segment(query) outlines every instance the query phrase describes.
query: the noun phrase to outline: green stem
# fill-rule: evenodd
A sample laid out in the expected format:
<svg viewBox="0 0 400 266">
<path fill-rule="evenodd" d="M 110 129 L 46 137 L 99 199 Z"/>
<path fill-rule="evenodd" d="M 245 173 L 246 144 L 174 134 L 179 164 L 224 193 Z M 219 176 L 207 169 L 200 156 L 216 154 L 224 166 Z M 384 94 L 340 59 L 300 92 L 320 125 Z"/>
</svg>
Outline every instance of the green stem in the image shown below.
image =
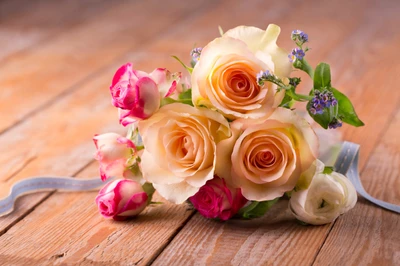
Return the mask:
<svg viewBox="0 0 400 266">
<path fill-rule="evenodd" d="M 286 90 L 287 95 L 288 95 L 293 99 L 297 101 L 306 102 L 306 101 L 310 101 L 313 97 L 308 95 L 298 94 L 296 93 L 292 90 Z"/>
<path fill-rule="evenodd" d="M 304 71 L 305 72 L 313 79 L 314 75 L 314 71 L 313 69 L 304 58 L 301 60 L 296 60 L 293 65 L 296 68 Z"/>
<path fill-rule="evenodd" d="M 260 202 L 254 201 L 252 202 L 247 206 L 242 208 L 238 211 L 238 213 L 241 217 L 244 213 L 249 211 L 255 208 L 259 203 Z"/>
</svg>

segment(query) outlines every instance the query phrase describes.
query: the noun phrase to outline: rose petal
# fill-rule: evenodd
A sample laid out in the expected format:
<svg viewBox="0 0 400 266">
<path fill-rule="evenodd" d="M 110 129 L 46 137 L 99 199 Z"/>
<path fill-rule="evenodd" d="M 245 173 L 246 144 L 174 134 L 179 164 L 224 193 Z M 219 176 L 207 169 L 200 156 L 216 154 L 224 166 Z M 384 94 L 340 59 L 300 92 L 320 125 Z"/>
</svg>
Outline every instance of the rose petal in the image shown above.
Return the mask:
<svg viewBox="0 0 400 266">
<path fill-rule="evenodd" d="M 176 204 L 180 204 L 184 202 L 187 198 L 192 196 L 197 193 L 200 188 L 201 187 L 194 187 L 190 185 L 185 182 L 180 182 L 182 183 L 172 184 L 153 184 L 154 188 L 158 191 L 159 194 L 169 201 Z"/>
</svg>

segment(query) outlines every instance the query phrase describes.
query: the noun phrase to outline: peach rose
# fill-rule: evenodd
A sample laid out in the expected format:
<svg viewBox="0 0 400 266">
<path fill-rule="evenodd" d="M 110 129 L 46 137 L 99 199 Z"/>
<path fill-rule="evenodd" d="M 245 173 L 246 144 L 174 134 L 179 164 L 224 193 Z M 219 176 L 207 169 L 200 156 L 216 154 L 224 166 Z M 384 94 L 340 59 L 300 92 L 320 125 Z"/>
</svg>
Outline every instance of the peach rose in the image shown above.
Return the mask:
<svg viewBox="0 0 400 266">
<path fill-rule="evenodd" d="M 234 121 L 231 125 L 232 137 L 220 142 L 217 147 L 217 163 L 216 174 L 230 181 L 235 186 L 241 188 L 244 196 L 249 200 L 263 201 L 267 200 L 271 200 L 281 196 L 287 191 L 293 190 L 301 174 L 310 167 L 317 157 L 318 151 L 318 140 L 309 123 L 292 111 L 284 108 L 277 108 L 270 117 L 256 120 L 247 120 L 241 119 Z"/>
<path fill-rule="evenodd" d="M 162 107 L 151 117 L 138 123 L 139 131 L 143 139 L 145 149 L 141 158 L 141 166 L 144 179 L 152 183 L 156 189 L 163 197 L 172 202 L 177 203 L 181 203 L 194 194 L 209 180 L 213 179 L 216 160 L 216 144 L 222 139 L 229 137 L 230 133 L 228 121 L 219 113 L 205 108 L 198 109 L 188 105 L 177 103 L 173 103 Z"/>
<path fill-rule="evenodd" d="M 242 26 L 230 30 L 221 37 L 214 40 L 203 48 L 199 61 L 194 68 L 192 75 L 192 99 L 195 106 L 205 106 L 219 110 L 227 117 L 231 119 L 238 118 L 260 118 L 272 111 L 281 101 L 284 95 L 284 91 L 277 94 L 277 86 L 267 81 L 262 87 L 257 84 L 257 73 L 268 70 L 282 78 L 288 77 L 292 67 L 287 57 L 288 53 L 275 44 L 281 30 L 278 26 L 271 24 L 266 31 L 253 27 Z"/>
</svg>

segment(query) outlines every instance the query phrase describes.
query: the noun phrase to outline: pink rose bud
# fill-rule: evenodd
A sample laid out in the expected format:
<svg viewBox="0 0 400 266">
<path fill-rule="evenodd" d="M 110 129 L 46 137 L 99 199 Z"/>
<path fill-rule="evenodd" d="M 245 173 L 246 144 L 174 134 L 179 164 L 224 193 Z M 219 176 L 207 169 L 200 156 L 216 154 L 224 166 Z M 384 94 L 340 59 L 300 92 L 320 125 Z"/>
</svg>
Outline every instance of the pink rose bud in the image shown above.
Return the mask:
<svg viewBox="0 0 400 266">
<path fill-rule="evenodd" d="M 167 97 L 173 93 L 176 89 L 177 83 L 182 75 L 179 73 L 173 74 L 164 68 L 158 68 L 149 74 L 144 72 L 132 69 L 132 63 L 127 63 L 118 69 L 113 78 L 110 88 L 112 99 L 112 104 L 116 107 L 120 108 L 120 122 L 123 126 L 127 126 L 135 121 L 145 119 L 149 117 L 159 109 L 161 97 Z"/>
<path fill-rule="evenodd" d="M 112 218 L 115 220 L 123 220 L 129 217 L 135 216 L 142 212 L 145 208 L 147 206 L 148 196 L 139 183 L 132 180 L 126 179 L 121 179 L 110 182 L 104 186 L 100 191 L 96 199 L 96 203 L 101 214 L 106 218 Z"/>
<path fill-rule="evenodd" d="M 129 162 L 133 162 L 132 158 L 136 153 L 136 147 L 132 141 L 115 133 L 105 133 L 107 134 L 95 135 L 93 139 L 97 150 L 96 154 L 95 159 L 99 161 L 100 165 L 100 170 L 101 178 L 103 181 L 110 177 L 131 177 L 132 173 L 128 168 L 130 166 Z"/>
<path fill-rule="evenodd" d="M 220 178 L 216 176 L 214 179 L 208 181 L 194 196 L 190 197 L 190 200 L 195 208 L 198 210 L 201 215 L 207 218 L 219 218 L 224 221 L 227 220 L 237 213 L 241 207 L 242 207 L 247 203 L 247 199 L 244 198 L 241 192 L 240 188 L 232 188 L 227 185 L 224 179 Z"/>
</svg>

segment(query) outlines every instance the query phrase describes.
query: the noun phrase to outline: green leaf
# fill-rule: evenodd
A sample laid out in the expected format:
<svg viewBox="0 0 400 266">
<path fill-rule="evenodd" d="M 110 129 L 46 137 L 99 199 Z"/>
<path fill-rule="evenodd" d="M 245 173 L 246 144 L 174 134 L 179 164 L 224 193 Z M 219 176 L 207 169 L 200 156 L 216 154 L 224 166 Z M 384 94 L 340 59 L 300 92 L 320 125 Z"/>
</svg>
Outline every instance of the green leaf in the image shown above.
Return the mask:
<svg viewBox="0 0 400 266">
<path fill-rule="evenodd" d="M 330 174 L 334 171 L 334 167 L 330 166 L 325 166 L 323 172 L 323 174 Z"/>
<path fill-rule="evenodd" d="M 322 114 L 313 114 L 309 111 L 312 106 L 311 107 L 311 102 L 308 102 L 307 105 L 307 109 L 309 114 L 314 120 L 315 121 L 325 129 L 328 129 L 328 126 L 332 119 L 328 111 L 327 112 L 326 108 Z"/>
<path fill-rule="evenodd" d="M 304 226 L 308 226 L 309 224 L 300 220 L 296 219 L 296 220 L 299 224 Z"/>
<path fill-rule="evenodd" d="M 314 89 L 330 88 L 331 84 L 331 78 L 330 67 L 328 64 L 324 63 L 321 63 L 317 65 L 317 66 L 314 73 Z"/>
<path fill-rule="evenodd" d="M 176 100 L 169 97 L 165 97 L 161 99 L 160 107 L 161 107 L 168 104 L 179 102 L 179 101 Z"/>
<path fill-rule="evenodd" d="M 146 183 L 142 185 L 142 187 L 145 192 L 148 196 L 147 205 L 151 204 L 153 195 L 155 191 L 154 187 L 153 187 L 152 183 L 150 183 L 146 182 Z"/>
<path fill-rule="evenodd" d="M 194 69 L 188 66 L 183 62 L 176 56 L 171 56 L 178 61 L 191 75 L 193 71 L 193 70 Z"/>
<path fill-rule="evenodd" d="M 286 193 L 285 191 L 285 196 L 290 199 L 292 195 L 293 191 L 287 191 Z"/>
<path fill-rule="evenodd" d="M 258 218 L 264 215 L 279 199 L 279 197 L 273 200 L 257 202 L 258 201 L 253 201 L 252 203 L 245 207 L 240 210 L 238 214 L 243 218 L 248 219 Z"/>
<path fill-rule="evenodd" d="M 190 98 L 188 99 L 180 99 L 176 100 L 172 98 L 168 97 L 165 97 L 161 99 L 160 106 L 161 107 L 165 105 L 171 104 L 174 103 L 180 103 L 187 104 L 193 106 L 192 100 Z"/>
<path fill-rule="evenodd" d="M 219 32 L 221 36 L 221 38 L 224 34 L 224 32 L 221 26 L 218 26 Z"/>
<path fill-rule="evenodd" d="M 338 102 L 338 116 L 342 121 L 346 123 L 357 127 L 362 126 L 364 126 L 364 123 L 359 119 L 351 102 L 346 95 L 345 95 L 336 89 L 335 88 L 331 88 L 332 91 L 334 95 Z"/>
<path fill-rule="evenodd" d="M 279 106 L 279 107 L 283 107 L 289 109 L 293 106 L 294 102 L 293 98 L 291 97 L 287 94 L 286 93 L 280 105 Z"/>
<path fill-rule="evenodd" d="M 192 90 L 190 89 L 187 90 L 179 94 L 178 98 L 181 100 L 190 99 L 192 98 Z"/>
</svg>

